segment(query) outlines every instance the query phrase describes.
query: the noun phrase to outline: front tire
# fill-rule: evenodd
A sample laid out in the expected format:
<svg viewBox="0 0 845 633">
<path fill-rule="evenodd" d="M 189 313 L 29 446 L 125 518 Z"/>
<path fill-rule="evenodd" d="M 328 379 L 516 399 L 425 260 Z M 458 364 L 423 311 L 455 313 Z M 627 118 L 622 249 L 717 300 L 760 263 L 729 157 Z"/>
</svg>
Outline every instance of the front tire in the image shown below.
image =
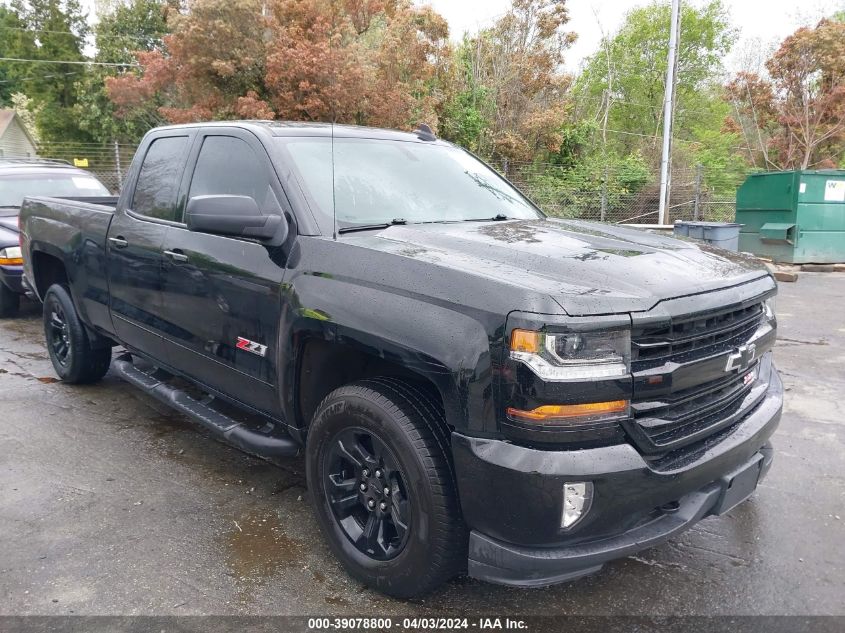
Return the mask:
<svg viewBox="0 0 845 633">
<path fill-rule="evenodd" d="M 20 300 L 20 294 L 13 291 L 4 284 L 5 283 L 0 282 L 0 318 L 6 318 L 16 316 L 19 310 Z"/>
<path fill-rule="evenodd" d="M 395 597 L 408 598 L 424 595 L 466 568 L 467 536 L 459 506 L 451 460 L 447 427 L 440 407 L 425 391 L 391 378 L 366 379 L 337 389 L 325 398 L 315 415 L 307 436 L 306 463 L 308 486 L 317 518 L 334 554 L 351 575 L 373 589 Z"/>
<path fill-rule="evenodd" d="M 71 297 L 66 287 L 59 284 L 55 284 L 50 287 L 45 295 L 43 307 L 43 318 L 46 341 L 49 355 L 57 375 L 65 382 L 73 384 L 84 384 L 96 382 L 102 378 L 109 368 L 111 357 L 111 347 L 93 347 L 90 339 L 78 316 Z"/>
</svg>

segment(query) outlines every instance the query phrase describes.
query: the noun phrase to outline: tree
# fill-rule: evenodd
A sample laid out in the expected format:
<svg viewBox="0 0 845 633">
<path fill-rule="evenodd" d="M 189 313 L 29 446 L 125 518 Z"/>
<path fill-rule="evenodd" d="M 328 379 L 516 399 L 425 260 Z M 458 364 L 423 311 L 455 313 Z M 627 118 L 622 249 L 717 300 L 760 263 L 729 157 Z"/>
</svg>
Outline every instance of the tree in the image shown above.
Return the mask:
<svg viewBox="0 0 845 633">
<path fill-rule="evenodd" d="M 23 59 L 32 59 L 36 53 L 35 34 L 27 28 L 26 23 L 17 9 L 11 6 L 0 5 L 0 57 Z M 0 62 L 0 105 L 9 105 L 13 93 L 24 91 L 27 81 L 28 65 L 17 62 Z"/>
<path fill-rule="evenodd" d="M 439 133 L 445 138 L 475 152 L 480 152 L 484 135 L 489 131 L 490 123 L 484 114 L 494 110 L 491 103 L 488 89 L 481 84 L 474 71 L 473 42 L 466 34 L 460 45 L 456 48 L 441 85 L 447 96 L 441 105 Z"/>
<path fill-rule="evenodd" d="M 136 51 L 148 52 L 162 50 L 164 46 L 163 37 L 170 32 L 167 25 L 167 15 L 177 9 L 171 0 L 131 0 L 130 2 L 117 4 L 112 11 L 101 16 L 94 30 L 96 50 L 95 61 L 101 62 L 133 64 L 137 62 Z M 156 110 L 160 104 L 155 99 L 147 100 L 123 111 L 121 116 L 116 116 L 116 106 L 109 97 L 106 87 L 106 78 L 115 77 L 123 71 L 117 67 L 95 66 L 76 85 L 78 101 L 74 108 L 80 127 L 89 133 L 96 141 L 104 143 L 112 141 L 137 142 L 148 129 L 165 122 Z"/>
<path fill-rule="evenodd" d="M 565 52 L 575 39 L 574 33 L 563 30 L 569 19 L 565 0 L 513 0 L 510 10 L 491 27 L 464 41 L 459 51 L 456 65 L 460 70 L 454 96 L 447 103 L 446 112 L 458 117 L 444 127 L 456 134 L 468 124 L 479 137 L 474 145 L 481 153 L 511 160 L 530 160 L 534 155 L 557 151 L 562 140 L 560 130 L 567 118 L 566 94 L 571 79 L 561 72 Z"/>
<path fill-rule="evenodd" d="M 76 99 L 74 84 L 77 77 L 84 73 L 84 67 L 74 63 L 52 63 L 56 61 L 79 62 L 84 61 L 82 50 L 88 31 L 88 26 L 78 0 L 14 0 L 12 8 L 33 38 L 36 44 L 28 59 L 49 60 L 50 63 L 31 63 L 21 64 L 25 69 L 20 81 L 26 81 L 24 92 L 30 97 L 37 108 L 36 125 L 40 135 L 45 141 L 86 141 L 91 139 L 78 127 L 73 110 Z"/>
<path fill-rule="evenodd" d="M 629 11 L 622 26 L 616 34 L 604 40 L 598 52 L 589 59 L 574 89 L 579 117 L 603 118 L 606 108 L 609 128 L 616 131 L 613 143 L 616 149 L 624 153 L 642 149 L 654 154 L 658 145 L 657 141 L 662 125 L 662 107 L 668 55 L 668 35 L 670 27 L 670 6 L 664 2 L 653 2 L 649 5 Z M 689 138 L 692 131 L 700 121 L 702 104 L 713 98 L 713 85 L 718 83 L 723 60 L 736 36 L 721 0 L 711 0 L 699 8 L 686 2 L 682 7 L 681 30 L 678 52 L 678 80 L 676 92 L 676 116 L 674 126 L 676 136 Z M 643 143 L 643 136 L 648 137 L 648 145 Z M 716 121 L 717 130 L 722 121 Z M 608 89 L 612 75 L 612 88 Z"/>
<path fill-rule="evenodd" d="M 172 122 L 235 117 L 325 120 L 406 128 L 423 119 L 436 126 L 436 76 L 448 50 L 448 31 L 445 20 L 428 7 L 416 8 L 407 0 L 277 0 L 265 3 L 259 0 L 196 0 L 187 13 L 176 14 L 169 19 L 173 34 L 164 38 L 165 48 L 137 54 L 143 72 L 126 74 L 106 81 L 109 95 L 121 114 L 153 98 L 160 102 L 159 113 Z"/>
<path fill-rule="evenodd" d="M 845 23 L 834 20 L 822 19 L 815 28 L 802 27 L 787 38 L 766 64 L 769 77 L 762 77 L 754 73 L 740 73 L 728 85 L 727 94 L 735 105 L 736 115 L 732 123 L 749 138 L 756 139 L 759 153 L 767 165 L 784 169 L 834 166 L 842 154 L 842 144 L 845 140 Z M 759 165 L 759 160 L 752 155 L 750 160 Z"/>
<path fill-rule="evenodd" d="M 22 93 L 13 93 L 10 98 L 10 103 L 12 107 L 16 112 L 22 124 L 35 142 L 40 141 L 36 123 L 36 117 L 38 113 L 38 107 L 33 104 L 31 99 Z"/>
<path fill-rule="evenodd" d="M 136 53 L 142 72 L 131 72 L 105 80 L 109 96 L 116 105 L 118 114 L 123 115 L 150 100 L 158 100 L 158 113 L 170 122 L 184 122 L 214 118 L 231 118 L 236 115 L 235 105 L 238 98 L 261 88 L 267 44 L 264 36 L 270 22 L 262 13 L 262 0 L 199 0 L 191 4 L 190 13 L 170 13 L 168 23 L 172 33 L 163 37 L 164 47 Z"/>
</svg>

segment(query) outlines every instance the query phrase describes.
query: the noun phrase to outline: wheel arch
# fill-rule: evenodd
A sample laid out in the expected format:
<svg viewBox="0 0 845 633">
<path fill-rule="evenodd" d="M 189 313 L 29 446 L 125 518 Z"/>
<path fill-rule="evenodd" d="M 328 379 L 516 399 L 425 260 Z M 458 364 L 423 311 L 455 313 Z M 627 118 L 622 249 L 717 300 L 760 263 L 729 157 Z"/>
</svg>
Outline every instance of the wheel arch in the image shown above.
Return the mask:
<svg viewBox="0 0 845 633">
<path fill-rule="evenodd" d="M 307 428 L 318 406 L 327 395 L 339 387 L 362 379 L 380 377 L 390 377 L 416 384 L 430 393 L 444 412 L 450 429 L 459 428 L 464 425 L 465 416 L 458 405 L 460 401 L 457 386 L 451 373 L 443 364 L 422 354 L 381 348 L 380 353 L 353 343 L 342 343 L 309 336 L 300 345 L 297 355 L 298 359 L 293 397 L 296 425 L 303 433 Z"/>
<path fill-rule="evenodd" d="M 60 255 L 50 251 L 39 248 L 33 250 L 31 254 L 33 279 L 32 278 L 33 289 L 41 301 L 43 301 L 46 293 L 50 286 L 56 283 L 69 284 L 70 280 L 67 269 L 63 260 Z"/>
</svg>

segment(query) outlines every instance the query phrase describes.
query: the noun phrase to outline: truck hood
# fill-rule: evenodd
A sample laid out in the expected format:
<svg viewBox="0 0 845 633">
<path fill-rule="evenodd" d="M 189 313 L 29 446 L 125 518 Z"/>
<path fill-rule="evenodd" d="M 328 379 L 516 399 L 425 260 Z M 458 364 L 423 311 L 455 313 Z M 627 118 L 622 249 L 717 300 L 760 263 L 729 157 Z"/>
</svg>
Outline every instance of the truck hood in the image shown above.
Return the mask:
<svg viewBox="0 0 845 633">
<path fill-rule="evenodd" d="M 632 228 L 573 220 L 539 219 L 538 220 L 405 225 L 393 226 L 378 233 L 356 238 L 360 245 L 409 257 L 499 282 L 546 294 L 569 315 L 594 315 L 648 310 L 663 300 L 736 286 L 767 275 L 768 271 L 754 259 L 690 241 L 684 241 Z"/>
<path fill-rule="evenodd" d="M 0 215 L 0 230 L 6 230 L 11 231 L 17 234 L 18 232 L 18 215 L 4 216 Z"/>
<path fill-rule="evenodd" d="M 13 215 L 11 216 L 0 216 L 0 249 L 18 244 L 19 237 L 18 224 L 18 215 Z"/>
</svg>

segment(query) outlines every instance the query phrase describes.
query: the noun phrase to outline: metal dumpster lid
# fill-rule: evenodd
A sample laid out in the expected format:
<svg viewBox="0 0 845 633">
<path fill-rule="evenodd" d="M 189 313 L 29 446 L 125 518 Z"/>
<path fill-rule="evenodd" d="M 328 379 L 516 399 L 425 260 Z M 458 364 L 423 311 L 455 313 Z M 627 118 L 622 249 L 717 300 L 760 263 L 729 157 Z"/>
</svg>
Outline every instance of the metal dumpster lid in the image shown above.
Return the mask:
<svg viewBox="0 0 845 633">
<path fill-rule="evenodd" d="M 681 220 L 675 222 L 676 225 L 692 226 L 703 227 L 719 227 L 723 228 L 734 227 L 739 227 L 744 226 L 743 224 L 726 222 L 690 221 L 679 221 Z"/>
</svg>

